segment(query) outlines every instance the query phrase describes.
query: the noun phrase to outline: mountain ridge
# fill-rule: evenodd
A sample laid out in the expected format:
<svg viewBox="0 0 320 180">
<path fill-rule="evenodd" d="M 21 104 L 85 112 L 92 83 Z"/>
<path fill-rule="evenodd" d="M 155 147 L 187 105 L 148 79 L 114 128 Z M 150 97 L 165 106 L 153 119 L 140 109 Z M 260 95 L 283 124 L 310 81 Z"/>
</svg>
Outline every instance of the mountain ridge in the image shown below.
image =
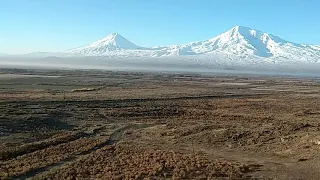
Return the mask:
<svg viewBox="0 0 320 180">
<path fill-rule="evenodd" d="M 209 58 L 225 56 L 233 60 L 249 60 L 256 59 L 273 62 L 291 61 L 310 62 L 320 62 L 320 45 L 314 45 L 300 44 L 288 41 L 274 35 L 258 30 L 243 26 L 236 26 L 219 35 L 203 41 L 196 41 L 185 44 L 165 46 L 143 47 L 135 44 L 118 33 L 112 33 L 105 37 L 88 45 L 73 49 L 63 52 L 61 56 L 100 56 L 116 58 L 122 58 L 139 57 L 144 58 L 153 57 L 192 56 L 201 55 L 201 58 Z"/>
</svg>

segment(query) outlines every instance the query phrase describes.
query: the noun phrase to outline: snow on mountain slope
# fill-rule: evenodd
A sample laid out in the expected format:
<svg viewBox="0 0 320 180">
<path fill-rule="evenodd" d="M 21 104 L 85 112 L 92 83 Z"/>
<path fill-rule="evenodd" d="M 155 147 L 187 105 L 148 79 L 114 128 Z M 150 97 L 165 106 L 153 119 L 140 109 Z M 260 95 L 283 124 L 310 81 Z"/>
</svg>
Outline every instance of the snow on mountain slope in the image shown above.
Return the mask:
<svg viewBox="0 0 320 180">
<path fill-rule="evenodd" d="M 245 27 L 240 26 L 236 26 L 230 30 L 218 36 L 208 40 L 191 44 L 193 51 L 200 53 L 204 53 L 221 52 L 229 54 L 236 55 L 240 56 L 244 58 L 247 56 L 255 56 L 265 58 L 283 60 L 316 61 L 320 58 L 320 51 L 316 49 L 318 46 L 305 46 L 287 41 L 284 40 L 276 36 L 269 34 L 256 30 Z"/>
<path fill-rule="evenodd" d="M 56 57 L 61 56 L 64 54 L 60 52 L 34 52 L 32 53 L 25 54 L 19 55 L 16 56 L 20 56 L 35 57 L 51 57 L 58 56 Z"/>
<path fill-rule="evenodd" d="M 319 46 L 313 45 L 302 45 L 286 41 L 276 36 L 269 34 L 256 30 L 245 27 L 240 26 L 236 26 L 230 30 L 216 37 L 203 41 L 194 42 L 184 45 L 177 46 L 159 47 L 155 48 L 158 50 L 163 50 L 170 51 L 178 49 L 182 51 L 187 50 L 188 55 L 193 54 L 209 54 L 213 55 L 219 53 L 223 53 L 238 56 L 234 58 L 242 59 L 246 59 L 250 56 L 256 57 L 260 57 L 272 61 L 278 60 L 284 61 L 289 60 L 310 61 L 317 62 L 320 58 L 320 50 Z"/>
<path fill-rule="evenodd" d="M 273 35 L 256 30 L 241 26 L 236 26 L 231 29 L 215 37 L 208 40 L 193 42 L 182 45 L 160 46 L 149 48 L 141 47 L 129 41 L 119 34 L 113 33 L 105 38 L 86 46 L 70 50 L 64 54 L 68 56 L 78 55 L 91 56 L 104 56 L 116 58 L 119 57 L 145 57 L 190 56 L 201 55 L 201 58 L 211 58 L 231 57 L 228 59 L 235 61 L 239 60 L 250 61 L 256 59 L 260 61 L 273 62 L 289 62 L 293 61 L 306 62 L 320 62 L 320 45 L 306 45 L 290 42 Z"/>
<path fill-rule="evenodd" d="M 287 42 L 277 37 L 255 30 L 240 26 L 236 26 L 230 30 L 218 36 L 208 40 L 200 42 L 188 44 L 193 47 L 191 48 L 198 53 L 209 53 L 214 51 L 219 52 L 225 52 L 229 54 L 244 55 L 254 55 L 262 57 L 270 57 L 274 54 L 272 53 L 274 47 L 278 44 L 283 44 L 287 43 Z"/>
<path fill-rule="evenodd" d="M 67 53 L 82 55 L 99 55 L 114 51 L 132 50 L 145 49 L 136 45 L 117 33 L 112 33 L 106 37 L 91 44 L 87 46 L 82 47 L 69 50 Z"/>
<path fill-rule="evenodd" d="M 309 46 L 311 48 L 315 50 L 320 50 L 320 45 L 306 45 L 304 46 Z"/>
</svg>

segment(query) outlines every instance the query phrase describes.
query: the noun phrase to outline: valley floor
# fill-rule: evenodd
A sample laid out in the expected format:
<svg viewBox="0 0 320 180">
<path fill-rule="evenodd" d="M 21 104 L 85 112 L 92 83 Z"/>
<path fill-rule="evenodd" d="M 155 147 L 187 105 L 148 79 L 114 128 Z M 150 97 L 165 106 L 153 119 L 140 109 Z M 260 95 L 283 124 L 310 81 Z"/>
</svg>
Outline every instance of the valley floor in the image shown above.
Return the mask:
<svg viewBox="0 0 320 180">
<path fill-rule="evenodd" d="M 320 179 L 320 79 L 284 77 L 259 77 L 183 74 L 144 73 L 97 71 L 81 71 L 0 69 L 0 179 L 180 179 Z"/>
</svg>

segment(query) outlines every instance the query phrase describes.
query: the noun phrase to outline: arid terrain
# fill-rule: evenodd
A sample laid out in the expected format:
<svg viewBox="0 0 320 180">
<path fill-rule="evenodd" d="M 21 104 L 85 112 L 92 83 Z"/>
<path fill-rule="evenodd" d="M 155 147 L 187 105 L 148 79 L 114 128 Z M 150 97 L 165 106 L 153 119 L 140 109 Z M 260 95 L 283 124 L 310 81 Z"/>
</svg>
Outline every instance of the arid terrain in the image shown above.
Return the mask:
<svg viewBox="0 0 320 180">
<path fill-rule="evenodd" d="M 316 180 L 320 179 L 320 78 L 256 76 L 243 76 L 149 73 L 66 70 L 42 70 L 0 69 L 0 179 L 166 179 L 301 179 Z"/>
</svg>

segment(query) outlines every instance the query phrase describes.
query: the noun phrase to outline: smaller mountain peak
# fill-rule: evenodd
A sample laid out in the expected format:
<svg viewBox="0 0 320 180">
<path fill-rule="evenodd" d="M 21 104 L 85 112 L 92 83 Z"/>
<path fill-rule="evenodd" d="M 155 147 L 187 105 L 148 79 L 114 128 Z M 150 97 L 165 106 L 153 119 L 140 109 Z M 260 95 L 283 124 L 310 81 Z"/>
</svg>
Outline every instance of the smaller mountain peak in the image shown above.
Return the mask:
<svg viewBox="0 0 320 180">
<path fill-rule="evenodd" d="M 104 38 L 98 41 L 115 41 L 119 39 L 123 39 L 125 38 L 118 33 L 114 32 L 110 34 Z"/>
<path fill-rule="evenodd" d="M 109 35 L 115 36 L 120 35 L 116 32 L 114 32 Z"/>
<path fill-rule="evenodd" d="M 238 26 L 234 26 L 231 30 L 242 31 L 248 30 L 246 31 L 251 30 L 253 30 L 251 28 L 243 26 L 237 25 Z"/>
<path fill-rule="evenodd" d="M 74 52 L 99 54 L 103 54 L 107 52 L 122 50 L 129 50 L 139 49 L 140 47 L 133 43 L 128 40 L 119 34 L 119 33 L 114 32 L 103 38 L 86 46 L 71 50 Z"/>
<path fill-rule="evenodd" d="M 119 33 L 115 32 L 114 32 L 110 34 L 106 37 L 114 37 L 121 36 Z"/>
</svg>

